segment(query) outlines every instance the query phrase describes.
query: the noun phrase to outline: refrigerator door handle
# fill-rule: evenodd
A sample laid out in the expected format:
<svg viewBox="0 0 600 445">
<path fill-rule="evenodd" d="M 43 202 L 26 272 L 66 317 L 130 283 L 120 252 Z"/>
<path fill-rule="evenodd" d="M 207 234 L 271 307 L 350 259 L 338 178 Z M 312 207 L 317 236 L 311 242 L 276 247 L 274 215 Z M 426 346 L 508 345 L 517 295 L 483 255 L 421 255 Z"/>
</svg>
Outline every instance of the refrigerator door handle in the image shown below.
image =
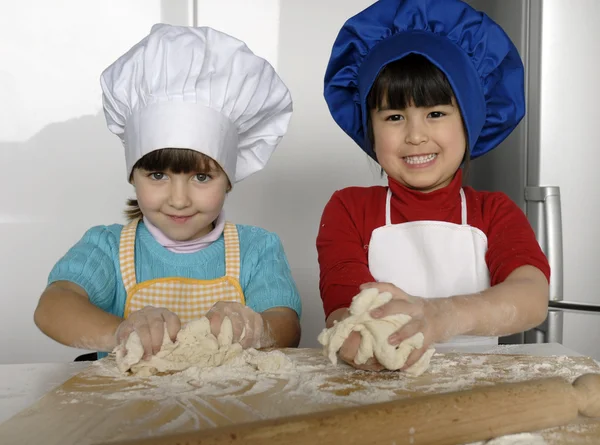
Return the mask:
<svg viewBox="0 0 600 445">
<path fill-rule="evenodd" d="M 587 314 L 594 315 L 600 315 L 600 305 L 591 304 L 574 302 L 562 300 L 563 301 L 549 301 L 549 308 L 553 310 L 560 311 L 579 312 L 583 312 Z"/>
<path fill-rule="evenodd" d="M 525 187 L 525 201 L 535 203 L 542 207 L 538 211 L 536 233 L 541 247 L 548 259 L 551 271 L 549 297 L 550 302 L 558 302 L 563 300 L 563 250 L 560 190 L 558 186 Z M 562 329 L 563 321 L 562 312 L 550 312 L 545 326 L 546 330 L 546 341 L 552 343 L 562 343 Z"/>
</svg>

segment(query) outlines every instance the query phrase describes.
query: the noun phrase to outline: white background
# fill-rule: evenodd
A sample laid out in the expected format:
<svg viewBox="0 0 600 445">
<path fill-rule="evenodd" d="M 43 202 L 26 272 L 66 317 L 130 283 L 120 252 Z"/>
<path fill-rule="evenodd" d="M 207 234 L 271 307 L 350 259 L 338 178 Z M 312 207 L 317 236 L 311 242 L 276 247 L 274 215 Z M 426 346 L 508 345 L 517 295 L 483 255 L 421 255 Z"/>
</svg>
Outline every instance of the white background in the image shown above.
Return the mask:
<svg viewBox="0 0 600 445">
<path fill-rule="evenodd" d="M 0 180 L 0 283 L 3 289 L 0 298 L 0 363 L 70 361 L 82 351 L 61 346 L 41 334 L 33 323 L 33 312 L 54 262 L 93 225 L 121 222 L 124 203 L 132 191 L 126 181 L 124 157 L 120 141 L 105 128 L 98 78 L 102 70 L 145 35 L 156 22 L 213 26 L 246 41 L 249 47 L 274 65 L 292 92 L 295 111 L 288 133 L 265 170 L 237 185 L 225 204 L 228 218 L 239 223 L 254 224 L 280 234 L 303 300 L 302 346 L 317 346 L 316 337 L 325 324 L 318 288 L 318 269 L 315 241 L 322 209 L 334 190 L 348 186 L 381 184 L 377 168 L 333 122 L 322 96 L 324 72 L 335 36 L 346 19 L 369 5 L 371 0 L 197 0 L 195 20 L 191 0 L 27 0 L 0 0 L 0 159 L 3 170 Z M 597 162 L 585 154 L 585 149 L 596 150 L 596 105 L 600 99 L 597 85 L 598 59 L 593 57 L 596 39 L 588 39 L 590 18 L 600 15 L 599 2 L 586 0 L 585 7 L 572 8 L 560 0 L 544 0 L 544 38 L 542 50 L 542 183 L 562 186 L 565 264 L 565 299 L 597 302 L 598 276 L 598 208 Z M 570 316 L 565 325 L 567 346 L 599 358 L 595 318 L 582 330 L 583 316 Z"/>
<path fill-rule="evenodd" d="M 0 281 L 2 288 L 0 299 L 0 363 L 69 361 L 84 351 L 64 347 L 44 336 L 33 323 L 33 313 L 52 266 L 91 226 L 121 222 L 125 200 L 133 191 L 126 181 L 123 151 L 118 138 L 107 131 L 102 113 L 99 80 L 101 71 L 146 35 L 153 23 L 193 24 L 191 1 L 179 0 L 30 0 L 21 2 L 0 0 L 0 159 L 2 167 L 0 202 Z M 372 3 L 368 0 L 251 0 L 197 0 L 197 24 L 212 26 L 246 41 L 249 47 L 274 65 L 290 89 L 296 105 L 290 129 L 266 169 L 238 184 L 226 202 L 227 218 L 239 223 L 254 224 L 280 234 L 303 300 L 303 346 L 317 346 L 316 337 L 325 324 L 318 288 L 318 270 L 315 241 L 322 209 L 334 190 L 351 185 L 371 185 L 379 182 L 378 170 L 333 122 L 322 97 L 323 77 L 332 43 L 344 20 Z"/>
</svg>

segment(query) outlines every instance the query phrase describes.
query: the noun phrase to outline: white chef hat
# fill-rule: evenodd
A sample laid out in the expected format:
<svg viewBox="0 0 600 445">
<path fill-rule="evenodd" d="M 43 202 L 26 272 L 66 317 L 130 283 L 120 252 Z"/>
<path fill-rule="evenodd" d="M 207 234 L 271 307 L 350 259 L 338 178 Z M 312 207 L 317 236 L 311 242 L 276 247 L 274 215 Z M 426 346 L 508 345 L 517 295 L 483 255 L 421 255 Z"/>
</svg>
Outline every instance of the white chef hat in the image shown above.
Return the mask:
<svg viewBox="0 0 600 445">
<path fill-rule="evenodd" d="M 104 71 L 101 76 L 104 112 L 109 130 L 119 136 L 124 145 L 128 179 L 136 162 L 145 155 L 155 150 L 166 148 L 183 148 L 198 151 L 214 159 L 223 169 L 232 183 L 237 182 L 263 168 L 286 131 L 291 117 L 292 103 L 290 92 L 267 61 L 253 54 L 243 42 L 228 35 L 207 27 L 186 27 L 156 24 L 148 35 Z"/>
</svg>

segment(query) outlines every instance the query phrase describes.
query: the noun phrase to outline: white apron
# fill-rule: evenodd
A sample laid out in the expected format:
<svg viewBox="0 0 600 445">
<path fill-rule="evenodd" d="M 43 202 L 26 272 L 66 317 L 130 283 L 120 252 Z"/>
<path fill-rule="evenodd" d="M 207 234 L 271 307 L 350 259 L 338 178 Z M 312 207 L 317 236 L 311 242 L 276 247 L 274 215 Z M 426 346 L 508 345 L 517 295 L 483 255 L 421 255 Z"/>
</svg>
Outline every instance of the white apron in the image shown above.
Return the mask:
<svg viewBox="0 0 600 445">
<path fill-rule="evenodd" d="M 485 256 L 487 249 L 487 237 L 482 231 L 467 224 L 466 198 L 462 189 L 460 191 L 462 214 L 460 224 L 436 221 L 418 221 L 392 225 L 390 204 L 392 193 L 388 187 L 386 203 L 386 225 L 374 230 L 369 245 L 369 269 L 374 278 L 379 282 L 389 282 L 411 295 L 427 298 L 438 298 L 477 293 L 490 287 L 489 271 L 485 261 Z M 435 345 L 435 349 L 442 350 L 491 346 L 498 344 L 498 337 L 466 336 L 457 336 L 444 343 Z"/>
</svg>

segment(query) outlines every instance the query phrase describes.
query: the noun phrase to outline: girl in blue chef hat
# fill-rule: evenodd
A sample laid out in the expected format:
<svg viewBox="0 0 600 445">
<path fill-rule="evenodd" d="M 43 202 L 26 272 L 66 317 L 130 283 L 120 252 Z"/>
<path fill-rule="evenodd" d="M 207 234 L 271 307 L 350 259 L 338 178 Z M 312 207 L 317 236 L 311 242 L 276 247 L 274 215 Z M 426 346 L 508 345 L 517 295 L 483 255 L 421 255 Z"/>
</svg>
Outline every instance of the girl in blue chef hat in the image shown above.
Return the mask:
<svg viewBox="0 0 600 445">
<path fill-rule="evenodd" d="M 398 313 L 409 314 L 412 320 L 387 339 L 394 346 L 419 332 L 425 337 L 421 348 L 413 350 L 403 369 L 411 367 L 431 347 L 491 346 L 497 344 L 498 336 L 513 334 L 539 325 L 546 318 L 550 269 L 524 213 L 503 193 L 477 191 L 462 184 L 465 165 L 499 145 L 517 125 L 525 113 L 523 65 L 517 50 L 502 29 L 487 16 L 459 0 L 381 0 L 345 22 L 335 42 L 325 77 L 325 98 L 335 122 L 387 173 L 388 187 L 352 187 L 336 191 L 324 209 L 317 239 L 321 293 L 328 327 L 348 316 L 348 307 L 359 290 L 371 288 L 392 292 L 393 300 L 370 313 L 375 319 Z M 339 351 L 342 359 L 359 368 L 382 369 L 374 359 L 361 366 L 354 362 L 361 336 L 353 331 Z"/>
<path fill-rule="evenodd" d="M 293 105 L 288 89 L 266 61 L 252 53 L 243 42 L 215 30 L 158 24 L 139 42 L 104 71 L 101 77 L 104 111 L 109 130 L 120 137 L 125 150 L 127 180 L 135 187 L 136 199 L 129 201 L 129 224 L 93 227 L 55 264 L 35 313 L 35 322 L 45 334 L 64 344 L 105 353 L 124 343 L 132 332 L 138 332 L 146 359 L 160 350 L 165 329 L 173 341 L 183 323 L 208 315 L 213 334 L 219 334 L 223 320 L 230 319 L 234 341 L 245 347 L 298 346 L 301 302 L 279 237 L 262 229 L 230 223 L 224 218 L 223 205 L 231 185 L 262 169 L 288 128 Z"/>
</svg>

